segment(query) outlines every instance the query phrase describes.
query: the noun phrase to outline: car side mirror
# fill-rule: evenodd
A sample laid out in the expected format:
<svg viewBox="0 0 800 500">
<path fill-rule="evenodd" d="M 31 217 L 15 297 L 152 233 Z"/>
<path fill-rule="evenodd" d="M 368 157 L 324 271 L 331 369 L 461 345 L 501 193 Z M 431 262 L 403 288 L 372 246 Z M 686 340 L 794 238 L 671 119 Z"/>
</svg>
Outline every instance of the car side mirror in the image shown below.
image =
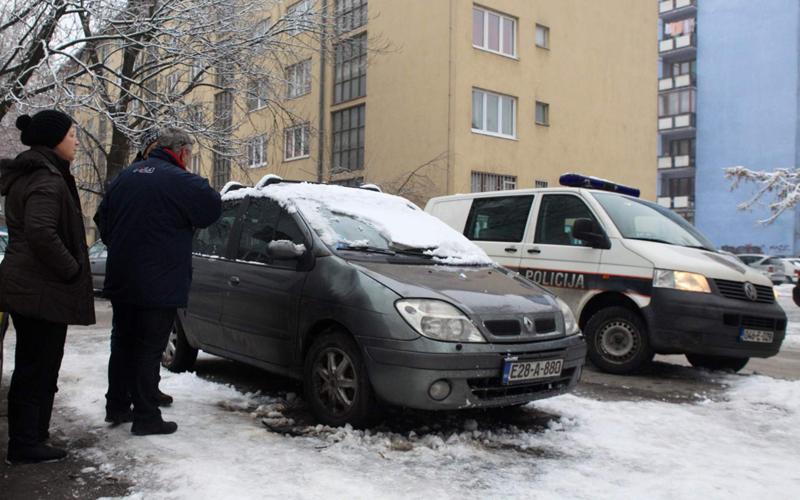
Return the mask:
<svg viewBox="0 0 800 500">
<path fill-rule="evenodd" d="M 579 218 L 574 221 L 572 232 L 572 236 L 577 239 L 589 244 L 592 248 L 609 249 L 611 246 L 606 236 L 597 226 L 593 220 L 586 218 Z"/>
<path fill-rule="evenodd" d="M 292 260 L 301 258 L 305 254 L 306 250 L 305 245 L 299 245 L 287 240 L 278 240 L 269 242 L 267 249 L 269 256 L 276 260 Z"/>
</svg>

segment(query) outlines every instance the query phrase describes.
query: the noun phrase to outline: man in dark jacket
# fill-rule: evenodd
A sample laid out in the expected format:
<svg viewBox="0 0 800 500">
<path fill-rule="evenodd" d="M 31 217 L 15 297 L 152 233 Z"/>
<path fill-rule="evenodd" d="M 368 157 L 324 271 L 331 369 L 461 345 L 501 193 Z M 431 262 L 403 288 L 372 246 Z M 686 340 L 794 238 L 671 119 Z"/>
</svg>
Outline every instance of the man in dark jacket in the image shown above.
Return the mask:
<svg viewBox="0 0 800 500">
<path fill-rule="evenodd" d="M 177 129 L 166 129 L 160 132 L 159 145 L 146 160 L 134 163 L 120 173 L 108 188 L 95 217 L 102 239 L 108 248 L 104 293 L 111 300 L 113 309 L 113 325 L 109 366 L 109 387 L 106 396 L 107 421 L 120 423 L 133 420 L 132 432 L 137 435 L 168 434 L 177 431 L 177 423 L 163 421 L 158 405 L 159 362 L 175 319 L 176 309 L 187 305 L 191 274 L 191 246 L 194 229 L 207 227 L 217 220 L 221 213 L 221 196 L 211 188 L 207 180 L 185 170 L 191 158 L 192 141 L 189 135 Z"/>
<path fill-rule="evenodd" d="M 81 206 L 75 180 L 68 169 L 78 147 L 75 125 L 69 116 L 57 110 L 43 110 L 33 116 L 21 115 L 16 124 L 21 131 L 21 143 L 32 147 L 14 159 L 0 161 L 0 193 L 6 197 L 6 218 L 9 235 L 9 244 L 0 268 L 0 310 L 10 311 L 17 337 L 14 371 L 8 396 L 9 438 L 7 462 L 18 463 L 58 460 L 66 456 L 66 451 L 47 445 L 49 427 L 68 324 L 90 325 L 95 322 L 93 294 Z"/>
</svg>

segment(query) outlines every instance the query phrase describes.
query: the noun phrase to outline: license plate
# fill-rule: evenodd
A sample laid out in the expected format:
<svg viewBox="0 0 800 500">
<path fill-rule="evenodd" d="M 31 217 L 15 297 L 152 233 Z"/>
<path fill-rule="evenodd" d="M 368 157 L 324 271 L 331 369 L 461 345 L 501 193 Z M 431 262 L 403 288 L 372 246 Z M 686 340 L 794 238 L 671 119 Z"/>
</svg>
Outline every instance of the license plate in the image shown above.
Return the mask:
<svg viewBox="0 0 800 500">
<path fill-rule="evenodd" d="M 740 332 L 740 340 L 746 342 L 771 343 L 773 342 L 774 332 L 768 331 L 749 329 L 743 328 Z"/>
<path fill-rule="evenodd" d="M 522 361 L 505 360 L 503 375 L 503 384 L 509 384 L 517 382 L 556 377 L 561 374 L 563 363 L 563 359 L 552 359 L 548 360 Z"/>
</svg>

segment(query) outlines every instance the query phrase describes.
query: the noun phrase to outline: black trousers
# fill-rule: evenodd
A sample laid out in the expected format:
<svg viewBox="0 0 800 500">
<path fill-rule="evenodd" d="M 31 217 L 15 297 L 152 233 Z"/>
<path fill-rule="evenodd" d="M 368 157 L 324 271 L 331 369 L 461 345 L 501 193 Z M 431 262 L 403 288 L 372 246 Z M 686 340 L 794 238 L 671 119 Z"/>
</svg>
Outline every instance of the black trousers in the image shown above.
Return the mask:
<svg viewBox="0 0 800 500">
<path fill-rule="evenodd" d="M 27 317 L 11 312 L 17 338 L 15 353 L 15 366 L 8 395 L 9 448 L 33 446 L 43 442 L 49 437 L 49 428 L 59 372 L 63 356 L 67 325 Z"/>
<path fill-rule="evenodd" d="M 160 360 L 167 343 L 176 315 L 176 308 L 143 308 L 123 303 L 112 303 L 113 313 L 110 355 L 108 373 L 109 384 L 106 396 L 106 409 L 108 413 L 117 414 L 129 411 L 132 403 L 134 422 L 148 423 L 161 420 L 161 414 L 158 404 L 157 392 L 160 379 Z"/>
</svg>

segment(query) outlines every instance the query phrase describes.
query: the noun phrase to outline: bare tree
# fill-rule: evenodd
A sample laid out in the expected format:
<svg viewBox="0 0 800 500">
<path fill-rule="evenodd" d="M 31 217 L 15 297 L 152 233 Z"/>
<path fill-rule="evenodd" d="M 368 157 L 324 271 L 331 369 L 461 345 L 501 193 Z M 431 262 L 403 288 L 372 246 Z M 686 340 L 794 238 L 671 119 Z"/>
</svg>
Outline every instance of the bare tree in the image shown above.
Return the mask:
<svg viewBox="0 0 800 500">
<path fill-rule="evenodd" d="M 743 184 L 753 183 L 756 187 L 755 193 L 748 199 L 737 206 L 743 210 L 753 208 L 757 203 L 765 198 L 772 198 L 768 203 L 771 216 L 759 222 L 769 224 L 775 221 L 786 211 L 796 206 L 800 200 L 800 171 L 795 168 L 781 168 L 770 172 L 751 170 L 742 166 L 738 166 L 725 169 L 726 178 L 731 180 L 731 190 L 738 188 Z"/>
<path fill-rule="evenodd" d="M 437 174 L 443 176 L 442 170 L 446 169 L 448 156 L 448 152 L 443 152 L 421 164 L 410 168 L 399 175 L 383 182 L 378 181 L 384 192 L 404 197 L 418 204 L 421 204 L 433 196 L 443 193 L 434 192 L 440 184 L 432 177 Z"/>
</svg>

